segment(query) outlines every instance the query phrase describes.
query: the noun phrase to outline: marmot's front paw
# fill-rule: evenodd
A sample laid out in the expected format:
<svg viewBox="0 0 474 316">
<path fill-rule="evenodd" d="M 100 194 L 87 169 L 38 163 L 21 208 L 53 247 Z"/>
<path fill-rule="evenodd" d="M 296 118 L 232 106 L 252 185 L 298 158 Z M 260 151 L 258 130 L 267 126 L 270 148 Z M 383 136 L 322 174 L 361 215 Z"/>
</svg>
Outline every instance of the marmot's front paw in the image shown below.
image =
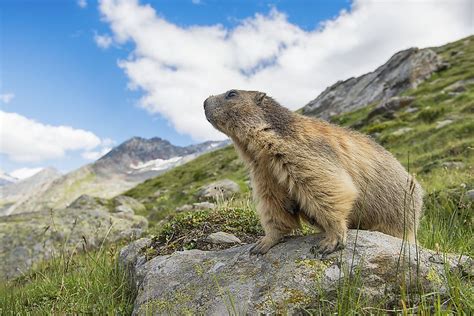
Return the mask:
<svg viewBox="0 0 474 316">
<path fill-rule="evenodd" d="M 310 251 L 314 254 L 318 254 L 322 257 L 324 257 L 336 251 L 344 249 L 345 245 L 345 240 L 344 240 L 335 235 L 332 235 L 322 234 L 320 239 L 317 244 L 312 247 Z"/>
<path fill-rule="evenodd" d="M 259 241 L 258 240 L 252 248 L 250 248 L 250 254 L 255 255 L 261 254 L 265 254 L 269 249 L 279 242 L 279 240 L 276 240 L 271 238 L 267 236 L 263 236 Z"/>
</svg>

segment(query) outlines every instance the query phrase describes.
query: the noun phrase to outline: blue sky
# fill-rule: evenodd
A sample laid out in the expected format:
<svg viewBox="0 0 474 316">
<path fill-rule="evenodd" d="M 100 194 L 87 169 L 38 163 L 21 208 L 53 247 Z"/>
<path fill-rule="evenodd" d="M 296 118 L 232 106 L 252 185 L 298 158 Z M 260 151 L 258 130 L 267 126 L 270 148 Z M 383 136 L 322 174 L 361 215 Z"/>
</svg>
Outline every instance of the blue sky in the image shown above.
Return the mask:
<svg viewBox="0 0 474 316">
<path fill-rule="evenodd" d="M 406 8 L 394 2 L 382 6 L 367 0 L 360 0 L 351 8 L 352 2 L 346 0 L 296 1 L 218 1 L 202 0 L 122 1 L 114 0 L 94 1 L 2 0 L 0 4 L 1 23 L 0 94 L 14 96 L 0 103 L 2 111 L 17 114 L 9 124 L 3 124 L 2 139 L 1 169 L 9 172 L 22 167 L 33 168 L 51 165 L 63 171 L 69 171 L 91 161 L 84 153 L 89 151 L 90 157 L 133 136 L 151 137 L 160 136 L 179 146 L 222 137 L 205 124 L 201 109 L 202 100 L 207 95 L 238 86 L 271 92 L 291 108 L 301 107 L 326 87 L 335 81 L 372 70 L 398 50 L 412 46 L 439 45 L 472 32 L 471 16 L 464 12 L 468 1 L 454 0 L 442 11 L 428 0 L 426 6 Z M 35 131 L 53 134 L 40 137 L 29 131 L 12 130 L 27 119 L 36 123 Z M 73 129 L 64 140 L 57 141 L 58 126 L 67 126 Z M 285 80 L 295 85 L 294 91 L 299 97 L 292 98 L 280 92 L 289 85 Z M 101 35 L 110 42 L 101 48 L 94 39 Z M 208 43 L 209 52 L 195 50 L 200 43 Z M 242 77 L 246 69 L 262 69 L 257 73 Z M 31 150 L 38 153 L 27 153 L 28 139 L 32 140 Z M 265 62 L 270 59 L 277 61 L 267 68 Z M 403 26 L 397 25 L 401 15 L 404 19 Z M 415 18 L 419 12 L 428 17 Z M 70 146 L 66 142 L 77 142 L 77 146 Z M 168 65 L 176 70 L 170 74 Z M 384 18 L 378 12 L 391 15 Z"/>
<path fill-rule="evenodd" d="M 105 50 L 99 48 L 94 41 L 94 34 L 108 32 L 108 25 L 101 21 L 97 1 L 88 1 L 86 8 L 81 8 L 77 1 L 45 0 L 28 1 L 14 0 L 3 0 L 1 4 L 1 56 L 0 60 L 1 78 L 0 93 L 13 92 L 14 98 L 7 104 L 2 104 L 2 110 L 16 113 L 44 124 L 65 125 L 90 131 L 102 138 L 110 138 L 118 144 L 133 136 L 151 137 L 158 136 L 169 140 L 178 146 L 197 142 L 188 135 L 176 132 L 173 128 L 159 113 L 152 115 L 136 105 L 140 92 L 127 89 L 127 77 L 117 65 L 117 60 L 125 58 L 131 51 L 130 44 Z M 208 1 L 204 4 L 197 5 L 190 1 L 167 0 L 163 1 L 142 1 L 152 5 L 165 19 L 182 26 L 201 24 L 221 24 L 232 27 L 240 20 L 260 12 L 267 13 L 272 5 L 289 14 L 290 20 L 304 28 L 313 28 L 320 21 L 336 15 L 344 7 L 349 6 L 347 1 L 320 1 L 320 5 L 309 1 Z M 2 169 L 10 171 L 24 165 L 32 167 L 51 164 L 65 171 L 88 162 L 76 152 L 68 152 L 64 158 L 29 163 L 15 162 L 2 155 Z M 312 8 L 316 15 L 309 15 L 307 8 Z"/>
</svg>

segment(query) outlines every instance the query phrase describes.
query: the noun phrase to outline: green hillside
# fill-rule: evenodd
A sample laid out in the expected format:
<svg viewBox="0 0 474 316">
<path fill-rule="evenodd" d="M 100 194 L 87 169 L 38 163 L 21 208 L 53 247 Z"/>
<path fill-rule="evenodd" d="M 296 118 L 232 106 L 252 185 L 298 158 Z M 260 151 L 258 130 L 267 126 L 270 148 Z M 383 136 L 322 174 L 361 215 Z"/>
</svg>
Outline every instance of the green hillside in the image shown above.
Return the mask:
<svg viewBox="0 0 474 316">
<path fill-rule="evenodd" d="M 125 195 L 135 198 L 145 205 L 146 211 L 141 215 L 145 215 L 153 223 L 173 213 L 176 207 L 197 201 L 196 193 L 201 186 L 220 179 L 229 179 L 234 181 L 240 185 L 242 192 L 248 191 L 248 187 L 246 183 L 248 176 L 243 164 L 237 157 L 235 151 L 232 146 L 229 146 L 203 155 L 186 164 L 175 168 L 155 178 L 148 180 L 125 193 Z"/>
</svg>

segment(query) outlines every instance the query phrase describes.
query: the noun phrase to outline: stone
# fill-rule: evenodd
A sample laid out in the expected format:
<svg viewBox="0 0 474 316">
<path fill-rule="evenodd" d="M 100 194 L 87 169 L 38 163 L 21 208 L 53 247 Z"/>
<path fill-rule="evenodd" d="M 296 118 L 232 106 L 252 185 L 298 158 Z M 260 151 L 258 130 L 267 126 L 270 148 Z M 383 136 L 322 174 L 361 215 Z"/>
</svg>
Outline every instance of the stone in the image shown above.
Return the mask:
<svg viewBox="0 0 474 316">
<path fill-rule="evenodd" d="M 184 212 L 191 211 L 193 208 L 193 206 L 188 204 L 185 204 L 181 206 L 176 208 L 176 212 Z"/>
<path fill-rule="evenodd" d="M 192 205 L 188 204 L 183 205 L 177 208 L 176 207 L 176 212 L 183 212 L 201 210 L 213 209 L 217 206 L 213 203 L 212 203 L 205 201 L 206 202 L 201 202 L 193 203 Z"/>
<path fill-rule="evenodd" d="M 219 231 L 221 232 L 216 232 L 209 235 L 206 239 L 206 241 L 215 244 L 240 244 L 242 243 L 240 239 L 233 235 L 225 232 Z"/>
<path fill-rule="evenodd" d="M 469 200 L 474 201 L 474 189 L 472 189 L 466 192 L 466 196 L 467 196 Z"/>
<path fill-rule="evenodd" d="M 445 88 L 443 91 L 449 93 L 456 95 L 457 94 L 467 91 L 469 85 L 474 85 L 474 79 L 468 79 L 466 80 L 461 80 L 454 83 Z"/>
<path fill-rule="evenodd" d="M 385 101 L 383 101 L 370 112 L 366 118 L 370 120 L 373 117 L 377 115 L 382 115 L 385 117 L 394 117 L 394 112 L 413 103 L 415 99 L 414 97 L 406 96 L 400 97 L 393 97 Z"/>
<path fill-rule="evenodd" d="M 436 127 L 434 128 L 439 129 L 440 129 L 454 122 L 452 121 L 454 120 L 446 119 L 448 120 L 444 120 L 436 122 Z"/>
<path fill-rule="evenodd" d="M 112 210 L 115 212 L 124 212 L 133 214 L 134 213 L 140 213 L 145 211 L 146 209 L 144 205 L 133 198 L 128 196 L 121 195 L 116 197 L 113 200 L 113 204 L 115 204 L 115 208 Z"/>
<path fill-rule="evenodd" d="M 260 315 L 283 314 L 293 315 L 312 307 L 320 299 L 332 301 L 336 299 L 339 284 L 346 282 L 358 282 L 356 289 L 363 299 L 383 301 L 386 307 L 400 302 L 402 288 L 408 295 L 420 286 L 427 293 L 440 293 L 441 298 L 449 291 L 444 284 L 446 268 L 471 276 L 473 260 L 466 256 L 443 254 L 405 243 L 400 239 L 377 232 L 349 230 L 347 247 L 321 260 L 311 250 L 318 241 L 318 236 L 291 237 L 271 249 L 267 254 L 260 256 L 249 256 L 250 244 L 217 251 L 188 250 L 154 258 L 147 261 L 143 250 L 151 246 L 151 239 L 146 239 L 134 242 L 120 251 L 119 264 L 130 271 L 130 280 L 137 292 L 133 313 L 135 315 L 188 314 L 219 315 L 229 314 L 229 307 L 236 314 Z"/>
<path fill-rule="evenodd" d="M 133 240 L 139 237 L 146 231 L 149 222 L 143 217 L 125 213 L 111 213 L 107 211 L 96 209 L 69 208 L 59 210 L 24 213 L 0 217 L 0 280 L 13 278 L 26 273 L 35 267 L 38 263 L 56 256 L 63 255 L 68 256 L 74 252 L 80 252 L 99 248 L 104 243 L 113 243 L 123 240 Z"/>
<path fill-rule="evenodd" d="M 403 128 L 401 128 L 397 130 L 392 133 L 393 136 L 400 136 L 409 132 L 414 128 L 405 127 Z"/>
<path fill-rule="evenodd" d="M 83 194 L 71 203 L 67 208 L 72 209 L 96 210 L 100 210 L 107 211 L 110 209 L 107 206 L 107 201 L 108 200 L 95 197 L 89 195 Z"/>
<path fill-rule="evenodd" d="M 442 163 L 441 162 L 441 166 L 449 169 L 461 169 L 465 167 L 465 164 L 463 162 L 451 161 L 447 161 Z"/>
<path fill-rule="evenodd" d="M 215 200 L 221 198 L 229 198 L 235 194 L 240 192 L 240 188 L 238 184 L 233 181 L 228 179 L 218 180 L 220 181 L 213 182 L 200 188 L 197 194 L 200 199 L 213 199 Z"/>
<path fill-rule="evenodd" d="M 419 109 L 415 107 L 407 107 L 404 112 L 407 113 L 414 113 L 418 111 L 419 111 Z"/>
<path fill-rule="evenodd" d="M 202 210 L 209 209 L 213 209 L 217 206 L 213 203 L 207 202 L 196 202 L 198 203 L 193 203 L 192 208 L 194 210 Z"/>
</svg>

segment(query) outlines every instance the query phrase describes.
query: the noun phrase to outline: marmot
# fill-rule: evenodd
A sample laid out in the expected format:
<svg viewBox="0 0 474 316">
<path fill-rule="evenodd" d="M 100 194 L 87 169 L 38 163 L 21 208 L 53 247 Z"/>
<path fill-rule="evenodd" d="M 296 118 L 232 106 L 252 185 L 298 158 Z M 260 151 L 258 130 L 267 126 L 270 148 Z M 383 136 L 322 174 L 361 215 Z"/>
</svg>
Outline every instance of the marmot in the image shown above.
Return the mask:
<svg viewBox="0 0 474 316">
<path fill-rule="evenodd" d="M 414 242 L 422 211 L 423 190 L 417 182 L 389 152 L 366 136 L 321 120 L 300 115 L 289 110 L 264 93 L 256 91 L 231 90 L 225 93 L 207 98 L 204 103 L 205 114 L 209 122 L 217 129 L 231 138 L 238 153 L 250 170 L 252 186 L 259 216 L 266 235 L 250 250 L 254 254 L 264 254 L 287 234 L 299 227 L 302 219 L 322 230 L 322 237 L 315 248 L 323 256 L 345 247 L 347 228 L 357 228 L 378 231 Z"/>
</svg>

